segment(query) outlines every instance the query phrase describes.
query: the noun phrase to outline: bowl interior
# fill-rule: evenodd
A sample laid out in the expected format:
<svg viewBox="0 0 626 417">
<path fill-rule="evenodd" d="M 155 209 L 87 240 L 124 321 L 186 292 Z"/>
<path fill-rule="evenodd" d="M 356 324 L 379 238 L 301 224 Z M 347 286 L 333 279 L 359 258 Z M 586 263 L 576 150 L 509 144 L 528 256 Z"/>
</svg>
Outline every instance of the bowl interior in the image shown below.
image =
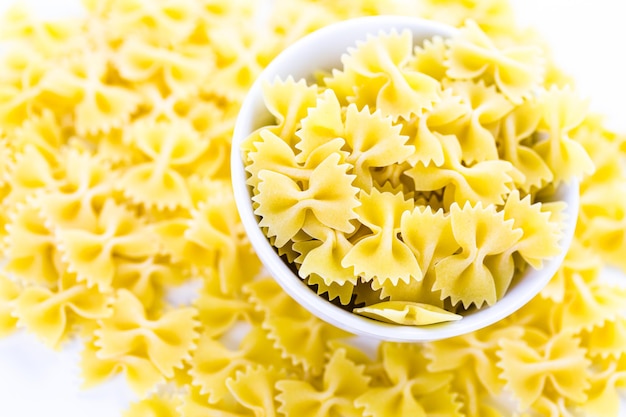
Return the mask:
<svg viewBox="0 0 626 417">
<path fill-rule="evenodd" d="M 314 72 L 341 67 L 341 56 L 358 41 L 365 40 L 368 35 L 377 35 L 380 31 L 401 30 L 412 30 L 415 45 L 421 45 L 424 40 L 437 36 L 446 38 L 454 35 L 455 29 L 446 25 L 422 19 L 396 16 L 378 16 L 354 19 L 332 25 L 311 34 L 286 49 L 269 64 L 251 88 L 240 110 L 233 135 L 231 160 L 232 180 L 236 202 L 243 225 L 254 248 L 267 270 L 288 294 L 313 314 L 326 321 L 351 333 L 383 340 L 409 342 L 438 340 L 455 336 L 483 328 L 508 316 L 528 302 L 543 288 L 558 269 L 572 240 L 578 212 L 578 183 L 561 184 L 553 198 L 567 203 L 565 232 L 560 243 L 563 249 L 562 254 L 545 262 L 541 271 L 530 268 L 513 283 L 503 298 L 493 305 L 466 314 L 462 320 L 420 327 L 401 326 L 375 321 L 341 309 L 319 296 L 300 279 L 278 255 L 258 225 L 258 219 L 253 212 L 251 192 L 246 184 L 247 177 L 240 148 L 241 143 L 255 130 L 271 121 L 271 116 L 265 107 L 262 92 L 262 84 L 291 76 L 296 80 L 303 78 L 312 81 Z"/>
</svg>

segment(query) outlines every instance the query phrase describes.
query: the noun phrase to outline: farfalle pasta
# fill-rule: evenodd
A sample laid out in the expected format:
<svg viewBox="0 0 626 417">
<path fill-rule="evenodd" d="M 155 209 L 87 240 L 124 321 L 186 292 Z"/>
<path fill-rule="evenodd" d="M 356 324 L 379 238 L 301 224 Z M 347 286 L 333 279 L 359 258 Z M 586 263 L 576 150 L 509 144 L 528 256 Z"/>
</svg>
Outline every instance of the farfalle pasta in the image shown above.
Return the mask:
<svg viewBox="0 0 626 417">
<path fill-rule="evenodd" d="M 586 115 L 587 105 L 569 86 L 574 81 L 558 68 L 537 34 L 517 29 L 507 0 L 276 0 L 270 10 L 262 0 L 82 0 L 86 12 L 76 18 L 41 21 L 21 5 L 11 9 L 0 25 L 0 249 L 6 266 L 0 277 L 0 337 L 25 330 L 57 350 L 72 340 L 83 344 L 80 365 L 84 387 L 93 387 L 121 374 L 136 396 L 121 415 L 180 417 L 340 414 L 366 417 L 409 414 L 453 417 L 530 416 L 619 416 L 620 392 L 626 387 L 624 289 L 602 279 L 605 263 L 624 269 L 626 194 L 626 135 L 608 130 L 599 115 Z M 347 67 L 319 76 L 317 85 L 287 78 L 264 86 L 272 120 L 245 144 L 251 187 L 259 186 L 259 171 L 274 170 L 305 191 L 313 170 L 327 159 L 352 197 L 345 200 L 342 231 L 303 203 L 304 222 L 278 251 L 294 264 L 309 287 L 336 304 L 363 309 L 385 320 L 422 324 L 461 316 L 464 310 L 434 290 L 437 265 L 454 255 L 448 266 L 476 260 L 473 269 L 495 278 L 486 286 L 504 292 L 510 272 L 539 265 L 558 249 L 562 205 L 537 201 L 552 184 L 582 177 L 580 214 L 574 242 L 552 281 L 531 302 L 510 317 L 478 332 L 420 346 L 381 343 L 375 356 L 368 345 L 310 315 L 264 275 L 237 216 L 229 183 L 231 135 L 241 102 L 253 80 L 275 54 L 307 33 L 346 18 L 379 14 L 417 16 L 465 27 L 455 39 L 434 38 L 415 46 L 405 33 L 383 33 L 385 48 L 377 51 L 376 35 L 364 41 L 361 50 L 345 60 Z M 461 218 L 477 221 L 490 212 L 494 222 L 523 236 L 509 246 L 501 238 L 495 254 L 462 253 L 461 246 L 475 250 L 458 224 Z M 402 261 L 392 277 L 358 276 L 352 263 L 372 273 L 366 258 L 374 252 Z M 360 241 L 349 265 L 341 262 Z M 188 291 L 183 301 L 172 294 Z"/>
<path fill-rule="evenodd" d="M 77 275 L 65 272 L 61 275 L 56 286 L 51 289 L 33 286 L 24 289 L 15 300 L 15 314 L 21 324 L 34 333 L 47 345 L 58 349 L 76 327 L 89 320 L 108 318 L 113 312 L 111 308 L 109 296 L 98 291 L 96 287 L 89 287 L 84 283 L 77 282 Z"/>
<path fill-rule="evenodd" d="M 299 415 L 305 417 L 336 414 L 346 416 L 358 416 L 363 415 L 354 400 L 368 387 L 369 378 L 364 373 L 364 366 L 360 366 L 353 363 L 347 358 L 345 350 L 337 349 L 333 354 L 325 368 L 322 390 L 303 381 L 285 379 L 277 381 L 275 385 L 278 392 L 276 399 L 280 404 L 279 411 L 286 415 Z"/>
<path fill-rule="evenodd" d="M 540 270 L 544 261 L 560 254 L 564 204 L 542 202 L 555 184 L 592 172 L 591 160 L 582 151 L 582 146 L 569 138 L 569 131 L 582 122 L 582 107 L 570 102 L 570 90 L 554 88 L 530 99 L 531 93 L 540 89 L 543 61 L 533 48 L 501 50 L 472 22 L 445 43 L 440 37 L 414 47 L 410 31 L 380 33 L 359 43 L 342 56 L 342 67 L 318 77 L 318 84 L 308 84 L 303 80 L 277 79 L 264 85 L 265 104 L 275 121 L 254 131 L 241 145 L 255 213 L 270 241 L 314 291 L 348 310 L 372 318 L 402 325 L 425 325 L 458 319 L 469 309 L 492 305 L 504 296 L 517 275 L 528 266 Z M 557 112 L 562 100 L 567 100 L 574 114 Z M 558 158 L 566 167 L 556 166 Z"/>
</svg>

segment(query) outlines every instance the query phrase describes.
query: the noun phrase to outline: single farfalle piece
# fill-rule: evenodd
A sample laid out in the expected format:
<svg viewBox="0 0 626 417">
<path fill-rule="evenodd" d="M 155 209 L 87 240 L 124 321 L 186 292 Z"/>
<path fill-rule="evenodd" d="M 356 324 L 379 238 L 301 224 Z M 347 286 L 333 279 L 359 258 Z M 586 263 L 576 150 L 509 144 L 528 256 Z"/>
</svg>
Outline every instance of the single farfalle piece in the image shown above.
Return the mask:
<svg viewBox="0 0 626 417">
<path fill-rule="evenodd" d="M 440 85 L 438 81 L 427 75 L 412 69 L 408 65 L 413 49 L 413 39 L 411 31 L 405 30 L 399 33 L 394 30 L 388 33 L 381 32 L 378 36 L 368 36 L 366 41 L 357 43 L 356 48 L 352 48 L 342 57 L 343 71 L 333 71 L 333 75 L 325 80 L 326 85 L 340 94 L 349 102 L 353 102 L 360 108 L 367 106 L 380 110 L 384 116 L 390 116 L 395 120 L 402 118 L 406 120 L 425 109 L 429 109 L 439 99 Z"/>
<path fill-rule="evenodd" d="M 33 196 L 37 193 L 47 189 L 53 188 L 57 185 L 58 177 L 58 167 L 54 161 L 50 161 L 46 159 L 45 154 L 32 144 L 27 144 L 22 151 L 13 154 L 13 161 L 9 160 L 6 168 L 8 171 L 8 182 L 11 186 L 8 195 L 4 197 L 3 202 L 14 205 L 18 203 L 22 203 Z"/>
<path fill-rule="evenodd" d="M 266 107 L 276 120 L 276 125 L 268 128 L 283 140 L 287 144 L 293 148 L 295 139 L 294 135 L 300 127 L 300 124 L 307 114 L 308 109 L 315 106 L 317 99 L 317 93 L 318 89 L 317 85 L 308 85 L 306 81 L 302 79 L 296 82 L 290 75 L 284 81 L 277 78 L 271 84 L 267 83 L 263 84 L 263 93 Z"/>
<path fill-rule="evenodd" d="M 542 84 L 545 70 L 542 50 L 538 47 L 533 45 L 517 45 L 500 48 L 485 34 L 475 22 L 470 20 L 465 25 L 458 34 L 448 41 L 449 49 L 446 63 L 448 67 L 447 76 L 452 79 L 467 80 L 480 78 L 489 82 L 493 80 L 498 89 L 513 103 L 518 104 L 528 97 Z"/>
<path fill-rule="evenodd" d="M 23 289 L 15 302 L 15 314 L 21 325 L 34 334 L 50 347 L 59 349 L 62 343 L 67 340 L 76 325 L 80 325 L 86 322 L 107 318 L 113 313 L 110 307 L 110 296 L 99 291 L 97 287 L 89 287 L 84 283 L 77 282 L 75 275 L 65 272 L 60 277 L 56 287 L 51 289 L 41 286 L 30 286 Z"/>
<path fill-rule="evenodd" d="M 259 133 L 259 137 L 254 142 L 247 156 L 250 162 L 246 167 L 246 171 L 251 174 L 247 180 L 247 184 L 257 188 L 260 181 L 259 174 L 262 170 L 267 170 L 277 173 L 282 174 L 300 183 L 307 182 L 312 172 L 312 167 L 307 167 L 296 162 L 296 157 L 292 148 L 279 136 L 272 132 L 271 128 L 263 128 Z M 339 151 L 343 142 L 333 150 Z"/>
<path fill-rule="evenodd" d="M 622 316 L 618 316 L 588 330 L 583 333 L 582 342 L 587 349 L 591 357 L 596 358 L 604 358 L 619 359 L 626 351 L 626 317 Z"/>
<path fill-rule="evenodd" d="M 132 357 L 148 361 L 160 374 L 167 378 L 172 378 L 176 368 L 182 368 L 184 361 L 191 359 L 190 353 L 195 347 L 195 342 L 198 337 L 197 309 L 190 307 L 183 307 L 173 308 L 153 318 L 148 318 L 141 302 L 129 291 L 121 289 L 116 292 L 116 299 L 112 306 L 113 314 L 109 317 L 102 319 L 96 332 L 97 357 L 102 359 L 124 362 L 128 357 L 132 362 Z M 134 377 L 126 371 L 128 379 Z"/>
<path fill-rule="evenodd" d="M 15 302 L 22 290 L 20 285 L 12 280 L 4 274 L 0 274 L 0 337 L 6 336 L 10 334 L 16 329 L 18 320 L 14 314 Z"/>
<path fill-rule="evenodd" d="M 505 220 L 503 212 L 497 212 L 493 205 L 484 207 L 479 203 L 473 206 L 468 202 L 462 207 L 455 203 L 451 207 L 450 211 L 452 230 L 455 239 L 461 248 L 461 252 L 449 256 L 441 260 L 435 267 L 436 276 L 433 290 L 440 290 L 443 299 L 450 297 L 453 306 L 461 302 L 466 309 L 473 304 L 480 308 L 483 304 L 492 305 L 496 302 L 501 292 L 498 288 L 500 271 L 489 269 L 489 257 L 509 251 L 523 236 L 523 231 L 519 229 L 514 229 L 513 220 Z"/>
<path fill-rule="evenodd" d="M 400 229 L 402 241 L 411 249 L 417 260 L 421 270 L 425 274 L 433 269 L 436 264 L 442 259 L 454 253 L 459 249 L 459 245 L 454 238 L 451 221 L 451 216 L 445 213 L 442 209 L 435 211 L 429 206 L 422 207 L 416 206 L 413 210 L 404 212 L 401 218 Z"/>
<path fill-rule="evenodd" d="M 562 249 L 559 242 L 563 234 L 560 223 L 551 221 L 551 213 L 542 210 L 542 203 L 532 203 L 530 194 L 521 199 L 519 190 L 514 190 L 508 197 L 503 209 L 504 219 L 514 221 L 513 227 L 523 230 L 523 235 L 515 246 L 515 249 L 527 263 L 536 269 L 541 269 L 545 260 L 556 256 L 561 253 Z"/>
<path fill-rule="evenodd" d="M 442 129 L 468 114 L 471 110 L 468 104 L 463 101 L 461 97 L 457 95 L 450 89 L 447 89 L 442 92 L 441 99 L 430 110 L 426 111 L 414 121 L 412 120 L 404 126 L 403 133 L 408 134 L 411 138 L 409 143 L 415 147 L 415 153 L 408 158 L 409 162 L 414 165 L 420 162 L 424 165 L 428 165 L 432 162 L 437 166 L 441 166 L 445 160 L 444 150 L 441 141 L 441 133 Z"/>
<path fill-rule="evenodd" d="M 187 122 L 180 120 L 176 122 L 144 123 L 136 123 L 130 133 L 132 143 L 144 154 L 148 161 L 136 164 L 126 169 L 119 181 L 119 186 L 131 200 L 149 207 L 155 207 L 159 209 L 182 207 L 189 207 L 191 204 L 189 192 L 183 173 L 179 172 L 180 167 L 192 163 L 201 156 L 208 144 Z"/>
<path fill-rule="evenodd" d="M 501 349 L 497 354 L 500 360 L 497 365 L 502 371 L 501 376 L 506 382 L 506 389 L 514 394 L 524 409 L 530 406 L 542 397 L 547 391 L 554 390 L 561 396 L 577 403 L 584 402 L 587 398 L 586 390 L 590 387 L 589 378 L 589 369 L 591 362 L 586 356 L 586 350 L 580 346 L 580 340 L 569 332 L 561 332 L 550 337 L 546 336 L 544 342 L 536 346 L 523 340 L 506 339 L 500 342 Z"/>
<path fill-rule="evenodd" d="M 339 415 L 349 417 L 361 417 L 363 412 L 356 407 L 353 401 L 363 393 L 367 391 L 370 379 L 365 374 L 363 365 L 357 365 L 346 357 L 346 351 L 342 349 L 336 349 L 325 367 L 320 388 L 306 381 L 284 379 L 277 382 L 276 387 L 279 393 L 276 399 L 280 404 L 279 411 L 287 415 L 306 417 L 311 417 L 333 415 Z"/>
<path fill-rule="evenodd" d="M 345 234 L 329 228 L 325 228 L 325 235 L 322 240 L 317 240 L 298 242 L 294 243 L 294 250 L 301 254 L 300 258 L 296 258 L 295 262 L 300 264 L 298 271 L 299 276 L 303 279 L 314 275 L 322 279 L 325 286 L 338 285 L 342 287 L 347 284 L 355 285 L 357 281 L 358 277 L 354 275 L 352 268 L 347 268 L 342 265 L 342 261 L 347 254 L 352 249 L 353 245 Z M 351 290 L 349 295 L 345 293 L 342 301 L 350 302 Z M 318 281 L 314 277 L 313 281 Z"/>
<path fill-rule="evenodd" d="M 558 310 L 556 318 L 561 329 L 565 331 L 578 332 L 582 330 L 589 330 L 609 320 L 614 320 L 622 314 L 623 301 L 626 296 L 626 289 L 618 285 L 603 284 L 599 281 L 600 269 L 581 273 L 573 273 L 567 283 L 562 308 Z"/>
<path fill-rule="evenodd" d="M 59 151 L 63 145 L 67 144 L 67 135 L 63 130 L 61 123 L 53 111 L 49 109 L 43 109 L 40 115 L 34 115 L 24 122 L 20 127 L 15 129 L 8 137 L 12 149 L 18 152 L 23 152 L 27 146 L 34 146 L 40 155 L 42 155 L 49 164 L 54 165 L 58 163 L 61 155 Z"/>
<path fill-rule="evenodd" d="M 279 407 L 278 401 L 276 397 L 278 394 L 277 383 L 286 377 L 285 370 L 277 369 L 261 365 L 247 367 L 244 371 L 237 371 L 235 375 L 226 380 L 226 385 L 231 393 L 238 403 L 254 412 L 255 415 L 278 415 L 277 411 Z"/>
<path fill-rule="evenodd" d="M 40 285 L 44 287 L 51 287 L 57 283 L 61 268 L 59 251 L 55 237 L 46 225 L 44 220 L 40 215 L 38 207 L 31 205 L 20 205 L 9 216 L 10 221 L 7 225 L 6 251 L 7 263 L 3 269 L 25 283 Z"/>
<path fill-rule="evenodd" d="M 502 159 L 509 161 L 516 167 L 524 177 L 522 182 L 518 185 L 522 191 L 527 193 L 540 188 L 553 180 L 554 175 L 550 168 L 533 147 L 528 145 L 539 126 L 542 115 L 539 105 L 536 100 L 526 100 L 501 120 L 498 138 L 498 142 Z"/>
<path fill-rule="evenodd" d="M 399 238 L 401 219 L 404 213 L 414 208 L 414 203 L 410 200 L 406 200 L 403 193 L 390 190 L 380 191 L 374 188 L 368 193 L 361 192 L 360 199 L 361 204 L 356 210 L 360 220 L 372 232 L 356 242 L 344 258 L 341 266 L 354 268 L 354 274 L 368 281 L 375 280 L 382 285 L 388 282 L 395 286 L 400 280 L 406 283 L 412 280 L 421 280 L 423 275 L 417 260 L 408 245 Z"/>
<path fill-rule="evenodd" d="M 353 172 L 356 176 L 354 185 L 366 191 L 370 190 L 374 186 L 370 168 L 382 167 L 405 162 L 415 151 L 415 147 L 406 144 L 408 137 L 401 134 L 401 126 L 394 124 L 391 117 L 386 117 L 379 111 L 371 113 L 368 106 L 359 111 L 356 105 L 352 104 L 346 109 L 345 124 L 345 138 L 347 147 L 350 151 L 346 161 L 354 167 Z"/>
<path fill-rule="evenodd" d="M 393 324 L 420 326 L 460 320 L 462 316 L 433 305 L 409 301 L 386 301 L 353 309 L 354 313 L 380 321 Z"/>
<path fill-rule="evenodd" d="M 310 156 L 326 144 L 345 136 L 344 117 L 344 113 L 341 105 L 334 90 L 330 89 L 326 89 L 318 96 L 314 106 L 310 106 L 305 116 L 301 121 L 301 128 L 294 134 L 300 139 L 295 144 L 295 148 L 300 151 L 296 156 L 296 161 L 300 163 L 305 163 Z"/>
<path fill-rule="evenodd" d="M 164 383 L 166 379 L 156 367 L 146 358 L 140 356 L 132 355 L 110 358 L 104 358 L 99 354 L 100 348 L 94 344 L 97 339 L 93 338 L 85 343 L 84 348 L 81 353 L 80 366 L 81 366 L 82 388 L 90 388 L 99 385 L 116 375 L 122 372 L 126 373 L 126 381 L 131 389 L 136 395 L 141 396 L 145 395 L 159 383 Z"/>
<path fill-rule="evenodd" d="M 111 199 L 106 199 L 98 215 L 97 224 L 87 225 L 83 228 L 59 229 L 57 233 L 58 242 L 69 270 L 77 274 L 79 281 L 85 281 L 90 285 L 96 285 L 103 290 L 110 288 L 116 272 L 115 259 L 119 258 L 139 260 L 158 254 L 158 244 L 152 231 L 143 224 L 142 220 L 125 207 L 117 204 Z"/>
<path fill-rule="evenodd" d="M 438 131 L 444 134 L 453 134 L 457 136 L 462 149 L 462 160 L 467 164 L 488 160 L 498 159 L 498 153 L 495 136 L 493 132 L 501 119 L 510 112 L 514 107 L 509 101 L 492 86 L 486 86 L 483 80 L 477 82 L 469 81 L 462 81 L 448 82 L 443 84 L 455 94 L 460 97 L 463 103 L 468 106 L 468 111 L 464 116 L 445 126 L 441 127 Z"/>
<path fill-rule="evenodd" d="M 347 173 L 350 165 L 341 163 L 341 155 L 336 153 L 330 155 L 321 163 L 313 169 L 306 187 L 302 187 L 287 176 L 267 170 L 262 170 L 259 174 L 260 181 L 258 188 L 258 194 L 252 198 L 258 205 L 254 213 L 261 216 L 260 227 L 268 227 L 268 237 L 276 237 L 275 245 L 282 248 L 304 225 L 307 214 L 313 215 L 323 224 L 334 229 L 348 233 L 354 231 L 354 225 L 350 222 L 357 217 L 354 209 L 360 204 L 356 196 L 358 189 L 352 185 L 355 176 Z"/>
<path fill-rule="evenodd" d="M 570 137 L 570 132 L 582 123 L 587 113 L 588 102 L 567 87 L 563 89 L 553 88 L 544 92 L 537 98 L 542 116 L 538 130 L 543 134 L 537 142 L 533 145 L 533 149 L 541 156 L 554 175 L 553 183 L 558 184 L 563 181 L 568 182 L 575 178 L 582 179 L 583 176 L 593 173 L 595 168 L 593 162 L 582 145 Z"/>
<path fill-rule="evenodd" d="M 445 61 L 447 49 L 444 39 L 440 36 L 434 36 L 433 38 L 424 40 L 423 46 L 415 46 L 413 56 L 409 62 L 408 67 L 416 71 L 427 75 L 441 82 L 446 76 L 447 67 L 445 65 Z"/>
<path fill-rule="evenodd" d="M 382 364 L 384 372 L 383 383 L 364 392 L 356 399 L 355 404 L 364 409 L 363 414 L 368 417 L 381 416 L 417 416 L 440 415 L 459 417 L 463 415 L 460 410 L 461 406 L 451 388 L 451 383 L 453 374 L 449 372 L 428 372 L 426 367 L 428 362 L 424 357 L 420 344 L 401 344 L 382 342 L 379 348 L 379 360 Z"/>
<path fill-rule="evenodd" d="M 486 160 L 467 167 L 462 162 L 462 152 L 461 147 L 456 137 L 449 135 L 439 137 L 444 151 L 444 163 L 438 167 L 432 163 L 425 165 L 419 162 L 405 172 L 414 182 L 416 191 L 434 191 L 444 189 L 444 199 L 462 204 L 467 201 L 473 204 L 480 202 L 487 204 L 503 204 L 505 195 L 509 193 L 513 185 L 513 178 L 517 172 L 515 168 L 510 162 L 501 160 Z"/>
</svg>

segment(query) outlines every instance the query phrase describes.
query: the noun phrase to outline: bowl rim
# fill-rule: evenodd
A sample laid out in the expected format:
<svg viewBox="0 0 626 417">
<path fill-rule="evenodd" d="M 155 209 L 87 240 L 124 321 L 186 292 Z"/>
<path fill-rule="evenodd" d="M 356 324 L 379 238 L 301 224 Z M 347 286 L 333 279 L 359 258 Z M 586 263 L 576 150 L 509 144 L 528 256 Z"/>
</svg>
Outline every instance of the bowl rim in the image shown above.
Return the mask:
<svg viewBox="0 0 626 417">
<path fill-rule="evenodd" d="M 536 296 L 558 270 L 572 241 L 579 208 L 579 185 L 577 180 L 560 183 L 551 201 L 562 201 L 568 204 L 565 210 L 565 225 L 560 243 L 563 249 L 559 255 L 544 261 L 543 269 L 537 270 L 529 267 L 523 275 L 523 279 L 507 290 L 506 294 L 493 305 L 482 308 L 458 321 L 422 326 L 404 326 L 376 321 L 342 309 L 323 298 L 305 284 L 279 256 L 259 226 L 253 209 L 241 145 L 250 134 L 263 125 L 262 120 L 269 115 L 263 100 L 262 87 L 264 83 L 291 76 L 296 80 L 304 77 L 310 82 L 314 71 L 338 68 L 341 55 L 369 35 L 375 35 L 382 31 L 410 29 L 413 33 L 415 45 L 435 36 L 446 38 L 453 36 L 457 29 L 445 24 L 415 17 L 397 16 L 373 16 L 352 19 L 329 25 L 306 36 L 285 49 L 263 70 L 250 89 L 242 104 L 236 121 L 232 139 L 231 158 L 231 178 L 236 205 L 245 230 L 252 246 L 267 270 L 287 294 L 312 314 L 329 323 L 350 333 L 381 340 L 400 342 L 421 342 L 445 339 L 478 330 L 501 320 L 515 312 Z M 316 63 L 311 70 L 310 62 Z"/>
</svg>

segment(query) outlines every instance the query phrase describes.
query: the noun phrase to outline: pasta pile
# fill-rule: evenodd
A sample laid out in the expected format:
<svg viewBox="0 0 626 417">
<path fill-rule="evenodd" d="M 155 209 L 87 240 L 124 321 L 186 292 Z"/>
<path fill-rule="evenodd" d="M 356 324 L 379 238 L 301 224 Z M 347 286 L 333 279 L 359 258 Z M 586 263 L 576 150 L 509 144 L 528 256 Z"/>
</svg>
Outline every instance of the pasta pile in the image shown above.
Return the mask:
<svg viewBox="0 0 626 417">
<path fill-rule="evenodd" d="M 607 264 L 626 270 L 622 254 L 626 249 L 624 214 L 626 136 L 606 130 L 600 117 L 586 115 L 565 86 L 571 82 L 547 58 L 545 76 L 532 82 L 545 91 L 538 105 L 559 110 L 541 122 L 549 135 L 561 135 L 563 147 L 530 149 L 541 156 L 552 172 L 570 176 L 582 167 L 561 171 L 563 151 L 582 145 L 597 168 L 581 182 L 581 211 L 575 240 L 559 272 L 539 296 L 508 319 L 480 331 L 441 342 L 418 344 L 381 343 L 374 358 L 358 347 L 359 340 L 317 319 L 288 297 L 272 279 L 265 277 L 238 218 L 230 187 L 228 158 L 233 123 L 244 95 L 262 68 L 285 46 L 313 30 L 342 19 L 364 15 L 395 13 L 441 19 L 459 26 L 471 18 L 499 49 L 541 43 L 537 38 L 516 29 L 505 0 L 466 1 L 454 0 L 274 0 L 272 10 L 256 0 L 84 0 L 85 16 L 44 22 L 16 6 L 0 25 L 3 53 L 0 59 L 0 250 L 5 262 L 0 279 L 0 335 L 26 330 L 54 349 L 61 349 L 70 338 L 82 340 L 81 376 L 87 388 L 121 374 L 137 396 L 123 416 L 367 416 L 618 416 L 619 390 L 626 386 L 626 320 L 623 309 L 625 288 L 605 283 L 600 274 Z M 512 158 L 528 159 L 523 127 L 535 123 L 522 117 L 536 113 L 516 111 L 517 117 L 499 130 L 514 144 Z M 388 188 L 372 188 L 368 198 L 401 205 L 395 190 L 404 180 Z M 172 292 L 186 288 L 196 297 L 186 302 L 172 299 Z M 513 98 L 524 90 L 501 76 Z M 476 117 L 481 124 L 494 114 L 483 107 Z M 340 170 L 342 152 L 325 162 Z M 371 118 L 375 112 L 355 111 L 351 117 Z M 306 90 L 301 84 L 284 82 L 284 87 Z M 518 210 L 528 208 L 520 192 Z M 416 216 L 436 214 L 421 209 Z M 377 116 L 385 128 L 386 116 Z"/>
<path fill-rule="evenodd" d="M 343 67 L 321 78 L 320 86 L 288 78 L 265 86 L 265 104 L 277 123 L 254 131 L 242 145 L 257 216 L 277 251 L 295 264 L 300 276 L 319 293 L 357 313 L 391 323 L 423 325 L 459 319 L 465 310 L 494 304 L 509 289 L 516 271 L 524 271 L 526 265 L 541 269 L 543 261 L 560 253 L 562 202 L 541 203 L 558 185 L 593 172 L 593 163 L 581 144 L 570 139 L 570 132 L 583 122 L 587 105 L 568 88 L 547 88 L 540 86 L 545 72 L 540 48 L 529 46 L 498 48 L 472 20 L 450 42 L 436 37 L 415 48 L 411 31 L 393 31 L 370 37 L 342 56 Z"/>
</svg>

